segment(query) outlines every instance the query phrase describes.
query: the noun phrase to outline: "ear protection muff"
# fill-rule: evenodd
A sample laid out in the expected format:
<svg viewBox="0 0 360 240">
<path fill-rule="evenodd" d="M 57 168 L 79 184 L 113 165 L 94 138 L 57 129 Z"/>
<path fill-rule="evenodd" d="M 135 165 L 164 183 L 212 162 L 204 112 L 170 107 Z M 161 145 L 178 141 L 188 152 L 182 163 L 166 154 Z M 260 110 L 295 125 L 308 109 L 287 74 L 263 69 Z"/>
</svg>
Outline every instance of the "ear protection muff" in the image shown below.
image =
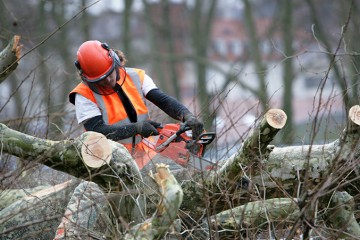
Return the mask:
<svg viewBox="0 0 360 240">
<path fill-rule="evenodd" d="M 81 72 L 82 72 L 82 70 L 80 64 L 78 60 L 75 60 L 74 63 L 77 69 Z"/>
<path fill-rule="evenodd" d="M 114 50 L 110 49 L 109 45 L 107 43 L 103 42 L 102 44 L 101 42 L 101 46 L 108 51 L 114 60 L 116 65 L 119 67 L 121 66 L 121 62 L 119 58 L 119 57 Z"/>
<path fill-rule="evenodd" d="M 119 70 L 118 67 L 121 67 L 121 61 L 119 57 L 115 51 L 111 49 L 110 48 L 108 44 L 104 42 L 101 45 L 102 47 L 108 51 L 115 63 L 116 79 L 117 82 L 120 78 Z"/>
</svg>

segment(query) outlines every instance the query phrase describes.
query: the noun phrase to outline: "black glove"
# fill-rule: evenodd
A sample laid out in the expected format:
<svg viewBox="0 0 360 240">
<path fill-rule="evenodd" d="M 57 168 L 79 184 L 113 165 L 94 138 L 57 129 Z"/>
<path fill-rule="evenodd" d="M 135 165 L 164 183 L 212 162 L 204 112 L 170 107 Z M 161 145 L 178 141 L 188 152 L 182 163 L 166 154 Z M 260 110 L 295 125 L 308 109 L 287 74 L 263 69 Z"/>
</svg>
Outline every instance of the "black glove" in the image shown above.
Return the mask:
<svg viewBox="0 0 360 240">
<path fill-rule="evenodd" d="M 159 133 L 157 130 L 161 125 L 161 124 L 154 121 L 148 120 L 145 121 L 136 123 L 135 122 L 137 134 L 139 134 L 143 137 L 148 138 L 146 137 L 152 136 L 159 135 Z"/>
<path fill-rule="evenodd" d="M 190 127 L 192 131 L 192 137 L 194 140 L 198 138 L 199 135 L 203 132 L 204 128 L 204 127 L 203 123 L 198 120 L 193 114 L 189 114 L 184 117 L 185 120 L 184 125 Z"/>
</svg>

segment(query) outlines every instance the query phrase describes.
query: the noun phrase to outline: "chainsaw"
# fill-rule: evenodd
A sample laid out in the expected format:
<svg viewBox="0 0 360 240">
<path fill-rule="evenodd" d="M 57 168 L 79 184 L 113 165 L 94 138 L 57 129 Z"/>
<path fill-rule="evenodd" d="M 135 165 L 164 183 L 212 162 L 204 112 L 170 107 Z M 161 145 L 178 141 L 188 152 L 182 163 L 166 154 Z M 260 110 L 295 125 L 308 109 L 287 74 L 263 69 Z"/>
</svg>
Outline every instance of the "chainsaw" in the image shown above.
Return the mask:
<svg viewBox="0 0 360 240">
<path fill-rule="evenodd" d="M 156 143 L 152 145 L 146 144 L 161 155 L 170 159 L 183 167 L 191 169 L 200 171 L 205 170 L 210 170 L 216 168 L 216 164 L 208 160 L 203 157 L 205 152 L 206 146 L 208 145 L 215 139 L 216 135 L 214 132 L 204 132 L 200 134 L 197 139 L 193 140 L 192 137 L 192 133 L 191 129 L 183 124 L 177 123 L 169 123 L 171 124 L 166 124 L 160 128 L 158 128 L 159 134 Z"/>
</svg>

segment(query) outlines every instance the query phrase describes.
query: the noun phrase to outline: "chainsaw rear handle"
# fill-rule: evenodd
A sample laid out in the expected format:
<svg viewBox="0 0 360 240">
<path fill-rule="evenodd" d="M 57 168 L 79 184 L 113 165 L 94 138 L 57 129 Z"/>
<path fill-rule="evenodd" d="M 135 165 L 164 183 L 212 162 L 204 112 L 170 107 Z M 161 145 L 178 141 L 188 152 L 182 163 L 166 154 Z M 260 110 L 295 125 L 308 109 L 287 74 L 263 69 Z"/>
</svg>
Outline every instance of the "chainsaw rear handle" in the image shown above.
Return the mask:
<svg viewBox="0 0 360 240">
<path fill-rule="evenodd" d="M 196 141 L 196 143 L 199 143 L 203 145 L 207 145 L 211 143 L 215 139 L 216 135 L 216 133 L 214 132 L 205 132 L 201 134 L 200 135 Z"/>
<path fill-rule="evenodd" d="M 204 132 L 200 134 L 194 142 L 195 143 L 199 143 L 203 145 L 207 145 L 211 143 L 215 139 L 216 135 L 216 133 L 214 132 Z M 176 136 L 180 136 L 183 133 L 191 129 L 190 127 L 183 124 L 182 125 L 181 123 L 180 128 L 176 133 Z"/>
</svg>

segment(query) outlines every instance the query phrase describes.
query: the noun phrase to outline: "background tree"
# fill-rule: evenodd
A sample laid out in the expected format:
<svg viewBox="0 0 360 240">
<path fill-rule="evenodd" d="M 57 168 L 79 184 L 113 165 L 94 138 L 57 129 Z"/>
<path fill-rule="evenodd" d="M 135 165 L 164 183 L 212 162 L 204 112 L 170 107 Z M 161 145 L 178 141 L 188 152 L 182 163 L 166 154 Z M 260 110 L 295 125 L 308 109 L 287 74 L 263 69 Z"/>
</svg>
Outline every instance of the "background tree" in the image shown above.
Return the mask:
<svg viewBox="0 0 360 240">
<path fill-rule="evenodd" d="M 294 140 L 294 125 L 292 104 L 293 88 L 293 82 L 295 77 L 293 65 L 293 57 L 294 53 L 293 46 L 293 31 L 294 27 L 293 22 L 293 0 L 283 1 L 281 2 L 283 30 L 284 55 L 285 59 L 284 64 L 283 83 L 284 81 L 283 104 L 282 109 L 287 113 L 288 117 L 287 122 L 287 126 L 284 130 L 282 134 L 283 139 L 285 143 L 292 143 Z"/>
<path fill-rule="evenodd" d="M 192 45 L 194 53 L 195 61 L 195 65 L 197 80 L 197 90 L 198 98 L 202 111 L 201 115 L 202 115 L 204 119 L 205 129 L 211 129 L 212 127 L 214 116 L 214 111 L 212 107 L 212 99 L 211 95 L 207 92 L 206 70 L 207 66 L 203 59 L 207 58 L 210 41 L 209 42 L 210 37 L 212 24 L 214 19 L 215 10 L 217 5 L 217 1 L 215 0 L 208 1 L 196 0 L 194 7 L 192 11 L 192 18 L 191 37 Z"/>
</svg>

